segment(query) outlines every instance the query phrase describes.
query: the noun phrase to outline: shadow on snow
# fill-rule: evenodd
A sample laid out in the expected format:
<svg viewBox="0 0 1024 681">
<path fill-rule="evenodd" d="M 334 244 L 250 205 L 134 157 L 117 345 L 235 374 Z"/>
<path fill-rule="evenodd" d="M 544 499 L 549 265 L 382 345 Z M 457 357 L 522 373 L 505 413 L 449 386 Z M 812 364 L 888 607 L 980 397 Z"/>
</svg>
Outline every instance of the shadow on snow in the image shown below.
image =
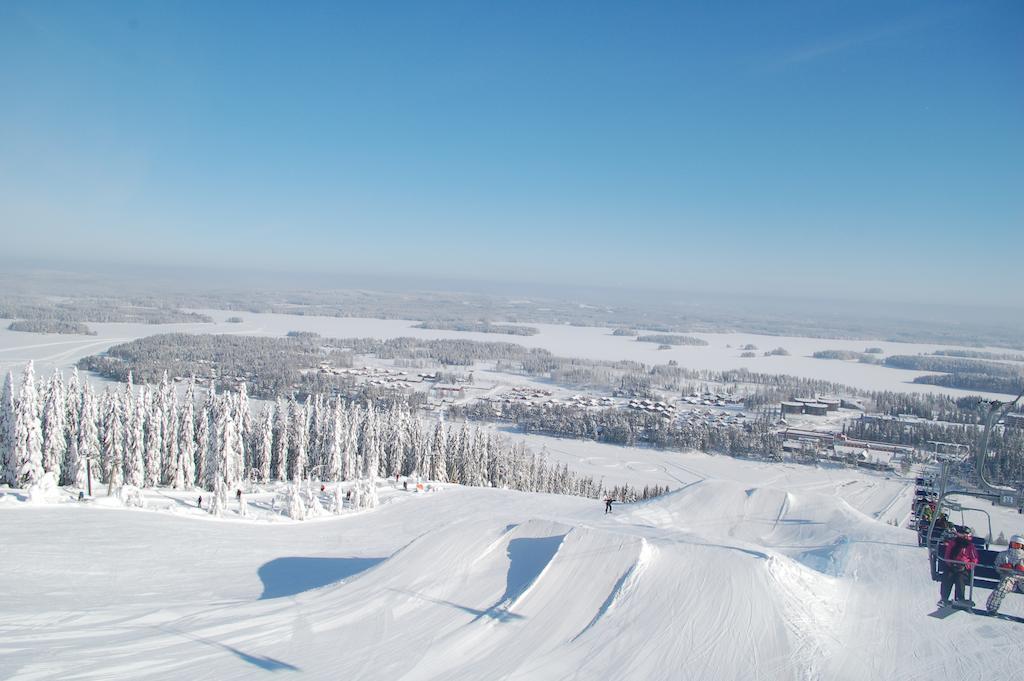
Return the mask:
<svg viewBox="0 0 1024 681">
<path fill-rule="evenodd" d="M 263 584 L 263 590 L 260 600 L 290 596 L 338 582 L 358 574 L 373 567 L 384 560 L 384 558 L 335 558 L 313 557 L 282 557 L 270 561 L 259 567 L 258 574 Z"/>
</svg>

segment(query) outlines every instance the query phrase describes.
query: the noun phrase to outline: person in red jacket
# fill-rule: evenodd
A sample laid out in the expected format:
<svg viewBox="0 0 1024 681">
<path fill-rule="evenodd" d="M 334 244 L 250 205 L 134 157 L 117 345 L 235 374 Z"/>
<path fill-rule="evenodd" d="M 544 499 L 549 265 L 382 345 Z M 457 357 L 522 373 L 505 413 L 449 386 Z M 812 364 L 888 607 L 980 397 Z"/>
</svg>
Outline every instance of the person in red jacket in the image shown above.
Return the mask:
<svg viewBox="0 0 1024 681">
<path fill-rule="evenodd" d="M 956 537 L 947 543 L 944 556 L 946 563 L 946 569 L 942 576 L 940 591 L 940 606 L 949 605 L 949 595 L 955 584 L 955 591 L 956 601 L 964 601 L 965 595 L 965 587 L 971 576 L 971 569 L 978 564 L 979 560 L 977 550 L 972 541 L 972 530 L 968 527 L 958 528 Z"/>
</svg>

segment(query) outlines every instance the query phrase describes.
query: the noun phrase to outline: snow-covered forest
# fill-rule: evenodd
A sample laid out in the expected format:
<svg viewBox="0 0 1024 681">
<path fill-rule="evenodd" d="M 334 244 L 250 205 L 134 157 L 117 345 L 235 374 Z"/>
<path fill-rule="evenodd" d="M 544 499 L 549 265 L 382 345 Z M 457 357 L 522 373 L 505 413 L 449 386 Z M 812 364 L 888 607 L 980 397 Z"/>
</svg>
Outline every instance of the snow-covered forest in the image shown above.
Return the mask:
<svg viewBox="0 0 1024 681">
<path fill-rule="evenodd" d="M 429 428 L 408 405 L 397 401 L 384 405 L 316 394 L 303 401 L 279 398 L 255 413 L 243 382 L 238 391 L 218 393 L 213 384 L 204 389 L 191 379 L 182 398 L 166 374 L 160 384 L 135 386 L 130 379 L 123 389 L 109 389 L 98 395 L 76 370 L 67 381 L 57 371 L 38 386 L 32 363 L 27 364 L 17 389 L 12 372 L 6 375 L 0 407 L 0 452 L 4 483 L 29 488 L 50 476 L 55 483 L 85 490 L 90 474 L 108 489 L 153 487 L 198 488 L 212 492 L 214 514 L 223 510 L 231 494 L 245 484 L 306 480 L 366 482 L 357 498 L 362 505 L 375 505 L 375 480 L 380 477 L 410 476 L 432 481 L 594 497 L 610 495 L 625 502 L 662 493 L 660 488 L 637 491 L 625 486 L 606 491 L 599 480 L 571 473 L 566 465 L 552 466 L 522 445 L 513 446 L 492 431 L 438 422 Z"/>
</svg>

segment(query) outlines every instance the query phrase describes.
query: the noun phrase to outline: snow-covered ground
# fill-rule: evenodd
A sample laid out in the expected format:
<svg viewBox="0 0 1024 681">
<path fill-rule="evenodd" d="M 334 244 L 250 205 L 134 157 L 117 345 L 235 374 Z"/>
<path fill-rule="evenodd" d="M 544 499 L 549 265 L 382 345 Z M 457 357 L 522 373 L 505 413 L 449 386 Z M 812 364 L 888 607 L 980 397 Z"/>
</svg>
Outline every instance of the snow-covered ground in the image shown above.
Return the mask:
<svg viewBox="0 0 1024 681">
<path fill-rule="evenodd" d="M 244 313 L 215 310 L 199 310 L 217 321 L 213 324 L 158 324 L 89 323 L 96 336 L 76 336 L 8 331 L 8 320 L 0 320 L 0 371 L 19 370 L 29 358 L 35 360 L 39 372 L 70 368 L 79 358 L 102 351 L 115 344 L 158 333 L 180 332 L 199 333 L 234 333 L 281 336 L 291 330 L 310 331 L 333 337 L 375 337 L 460 338 L 484 341 L 502 341 L 546 349 L 557 355 L 607 360 L 633 360 L 650 364 L 663 364 L 675 359 L 682 367 L 716 370 L 744 368 L 759 372 L 792 375 L 841 383 L 864 389 L 938 393 L 964 395 L 968 392 L 912 382 L 913 378 L 930 372 L 910 371 L 844 361 L 815 359 L 810 356 L 814 351 L 835 349 L 861 351 L 870 346 L 881 347 L 886 355 L 928 353 L 947 346 L 941 345 L 736 334 L 688 334 L 708 340 L 709 346 L 679 346 L 660 351 L 657 344 L 636 342 L 632 337 L 613 336 L 608 328 L 536 324 L 537 336 L 519 336 L 413 328 L 415 321 Z M 740 358 L 741 347 L 750 343 L 758 347 L 755 358 Z M 786 348 L 791 355 L 764 357 L 763 352 L 778 347 Z M 242 323 L 225 323 L 227 317 L 240 316 Z"/>
<path fill-rule="evenodd" d="M 858 679 L 1017 678 L 1021 624 L 963 613 L 931 618 L 938 591 L 913 533 L 884 523 L 910 501 L 912 483 L 856 471 L 761 465 L 702 455 L 679 455 L 682 489 L 647 503 L 618 506 L 606 517 L 599 502 L 579 498 L 448 486 L 433 494 L 384 489 L 378 509 L 303 522 L 267 522 L 274 515 L 256 501 L 248 518 L 213 519 L 192 507 L 191 495 L 148 492 L 151 510 L 106 508 L 72 502 L 50 505 L 0 503 L 4 541 L 0 572 L 5 596 L 0 615 L 0 677 L 18 679 L 256 679 L 265 677 L 327 679 Z M 1008 595 L 1003 611 L 1024 615 L 1024 596 Z"/>
</svg>

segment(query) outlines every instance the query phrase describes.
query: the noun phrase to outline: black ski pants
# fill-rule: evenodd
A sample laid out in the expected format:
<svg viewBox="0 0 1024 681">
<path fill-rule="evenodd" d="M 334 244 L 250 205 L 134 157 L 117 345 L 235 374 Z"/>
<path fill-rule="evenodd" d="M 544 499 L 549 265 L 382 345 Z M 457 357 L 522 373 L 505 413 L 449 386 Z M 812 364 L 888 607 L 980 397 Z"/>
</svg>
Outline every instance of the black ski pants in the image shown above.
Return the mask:
<svg viewBox="0 0 1024 681">
<path fill-rule="evenodd" d="M 942 575 L 940 594 L 941 600 L 949 600 L 950 593 L 955 584 L 955 594 L 956 600 L 964 600 L 965 596 L 965 588 L 970 575 L 969 570 L 961 570 L 955 569 L 951 566 L 947 566 L 948 570 Z"/>
</svg>

